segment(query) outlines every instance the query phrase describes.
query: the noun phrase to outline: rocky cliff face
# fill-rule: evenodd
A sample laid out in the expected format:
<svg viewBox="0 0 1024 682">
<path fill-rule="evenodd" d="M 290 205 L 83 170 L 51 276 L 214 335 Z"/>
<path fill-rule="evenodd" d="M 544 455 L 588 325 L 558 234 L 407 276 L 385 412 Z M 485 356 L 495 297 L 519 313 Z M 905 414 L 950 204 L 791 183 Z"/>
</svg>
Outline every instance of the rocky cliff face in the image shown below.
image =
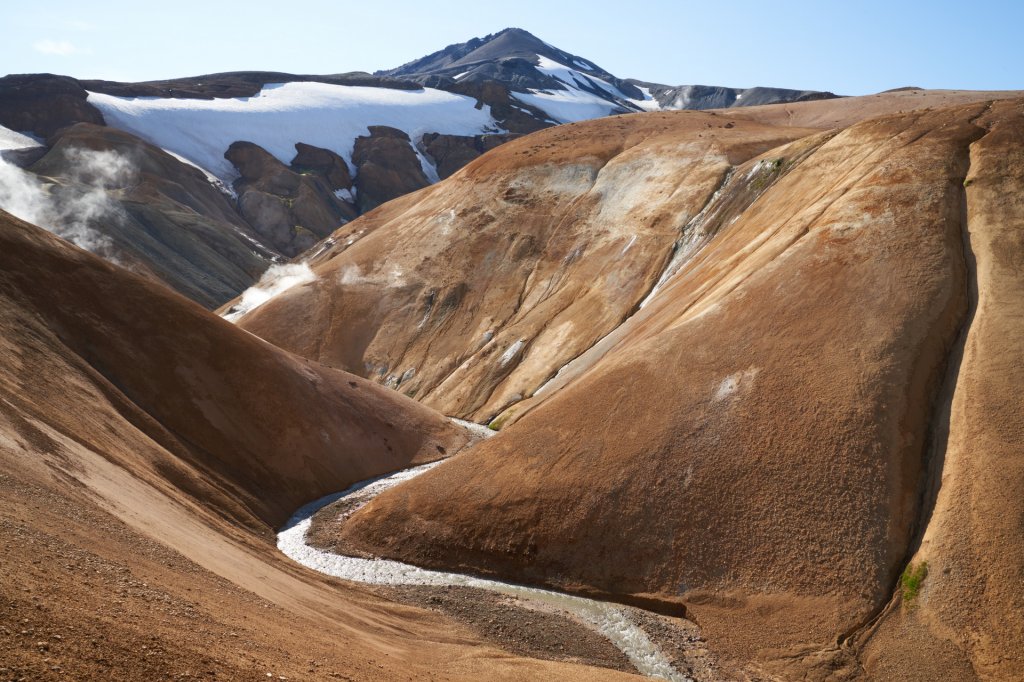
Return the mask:
<svg viewBox="0 0 1024 682">
<path fill-rule="evenodd" d="M 352 158 L 358 170 L 356 184 L 358 205 L 362 212 L 367 212 L 386 202 L 403 195 L 426 187 L 430 182 L 407 134 L 400 130 L 385 126 L 369 126 L 370 135 L 356 138 Z"/>
<path fill-rule="evenodd" d="M 300 254 L 342 225 L 357 216 L 353 204 L 340 198 L 335 192 L 351 190 L 351 181 L 345 161 L 329 151 L 306 145 L 300 148 L 291 168 L 287 167 L 259 146 L 249 142 L 235 142 L 224 155 L 238 170 L 240 177 L 234 184 L 239 212 L 257 234 L 278 252 L 290 257 Z"/>
</svg>

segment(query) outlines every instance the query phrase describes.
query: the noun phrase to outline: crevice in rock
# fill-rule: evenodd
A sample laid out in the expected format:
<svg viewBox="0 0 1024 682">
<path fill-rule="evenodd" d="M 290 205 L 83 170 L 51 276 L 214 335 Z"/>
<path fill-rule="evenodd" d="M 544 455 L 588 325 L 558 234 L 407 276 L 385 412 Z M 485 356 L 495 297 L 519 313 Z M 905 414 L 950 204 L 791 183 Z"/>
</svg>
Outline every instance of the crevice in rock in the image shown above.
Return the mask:
<svg viewBox="0 0 1024 682">
<path fill-rule="evenodd" d="M 965 183 L 971 167 L 970 155 L 971 147 L 989 132 L 978 126 L 977 133 L 964 149 L 964 171 L 958 179 L 960 186 L 960 251 L 962 260 L 966 306 L 954 341 L 948 351 L 940 385 L 933 402 L 931 419 L 927 423 L 928 432 L 924 450 L 923 470 L 919 493 L 918 512 L 907 549 L 892 580 L 890 599 L 881 604 L 859 623 L 838 638 L 837 644 L 841 647 L 851 647 L 857 652 L 867 644 L 883 620 L 899 603 L 898 593 L 899 577 L 920 548 L 925 533 L 931 521 L 941 485 L 949 439 L 952 406 L 968 337 L 976 316 L 979 298 L 976 257 L 971 246 L 968 222 L 968 201 Z M 985 112 L 969 120 L 972 125 Z"/>
</svg>

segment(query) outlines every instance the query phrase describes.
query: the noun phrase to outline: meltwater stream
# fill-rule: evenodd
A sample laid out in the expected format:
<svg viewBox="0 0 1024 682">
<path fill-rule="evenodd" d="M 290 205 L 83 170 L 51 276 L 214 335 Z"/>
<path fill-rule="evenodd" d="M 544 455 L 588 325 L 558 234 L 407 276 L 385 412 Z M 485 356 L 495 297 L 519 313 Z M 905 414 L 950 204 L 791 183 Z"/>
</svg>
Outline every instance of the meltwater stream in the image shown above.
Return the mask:
<svg viewBox="0 0 1024 682">
<path fill-rule="evenodd" d="M 391 560 L 358 558 L 326 552 L 307 545 L 306 536 L 313 515 L 322 508 L 342 498 L 347 498 L 353 503 L 346 515 L 350 514 L 382 492 L 427 471 L 441 463 L 435 462 L 355 484 L 346 490 L 314 501 L 297 510 L 277 535 L 278 548 L 291 559 L 319 572 L 351 581 L 379 585 L 464 586 L 485 589 L 550 605 L 572 613 L 608 639 L 623 652 L 642 675 L 681 682 L 691 679 L 675 669 L 642 629 L 632 622 L 621 606 L 547 590 L 458 574 L 429 570 Z"/>
</svg>

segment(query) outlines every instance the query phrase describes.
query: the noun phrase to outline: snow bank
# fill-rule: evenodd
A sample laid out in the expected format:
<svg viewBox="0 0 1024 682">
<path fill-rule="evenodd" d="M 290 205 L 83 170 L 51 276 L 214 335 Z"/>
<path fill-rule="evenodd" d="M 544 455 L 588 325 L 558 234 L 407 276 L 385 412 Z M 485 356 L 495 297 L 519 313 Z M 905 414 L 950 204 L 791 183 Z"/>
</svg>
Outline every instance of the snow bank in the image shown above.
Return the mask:
<svg viewBox="0 0 1024 682">
<path fill-rule="evenodd" d="M 0 151 L 5 150 L 33 148 L 43 146 L 40 142 L 33 137 L 26 134 L 14 131 L 0 125 Z"/>
<path fill-rule="evenodd" d="M 525 103 L 538 107 L 544 111 L 554 120 L 560 123 L 577 122 L 609 115 L 616 106 L 609 100 L 593 91 L 605 92 L 608 97 L 632 103 L 645 110 L 656 110 L 660 108 L 647 91 L 644 100 L 632 100 L 610 83 L 598 77 L 582 73 L 576 69 L 543 56 L 538 55 L 537 71 L 554 78 L 565 85 L 566 90 L 532 90 L 528 93 L 512 93 L 513 97 Z"/>
<path fill-rule="evenodd" d="M 381 585 L 401 585 L 464 586 L 485 589 L 546 604 L 572 613 L 608 639 L 627 656 L 640 673 L 651 677 L 682 682 L 690 679 L 673 668 L 664 655 L 640 627 L 631 621 L 623 608 L 615 605 L 551 591 L 452 573 L 429 570 L 391 560 L 358 558 L 327 553 L 306 544 L 306 533 L 316 512 L 341 498 L 350 497 L 357 503 L 347 514 L 353 513 L 382 492 L 438 466 L 442 462 L 435 462 L 355 484 L 343 492 L 319 499 L 300 508 L 278 534 L 278 549 L 294 560 L 321 573 L 357 582 Z"/>
<path fill-rule="evenodd" d="M 233 306 L 223 315 L 224 319 L 233 322 L 254 309 L 265 303 L 272 298 L 293 287 L 314 281 L 316 277 L 307 263 L 300 263 L 276 264 L 267 269 L 256 284 L 244 291 L 238 303 Z"/>
<path fill-rule="evenodd" d="M 429 88 L 414 91 L 358 86 L 346 86 L 309 82 L 292 82 L 281 84 L 268 84 L 254 97 L 202 100 L 145 97 L 126 98 L 90 92 L 87 100 L 100 110 L 108 124 L 135 134 L 158 146 L 188 159 L 228 184 L 236 174 L 234 167 L 223 156 L 231 143 L 242 140 L 255 143 L 287 165 L 294 158 L 296 141 L 331 150 L 339 154 L 350 164 L 355 137 L 368 135 L 368 125 L 383 125 L 401 129 L 415 142 L 426 132 L 459 135 L 474 135 L 497 130 L 488 105 L 476 110 L 473 98 Z"/>
</svg>

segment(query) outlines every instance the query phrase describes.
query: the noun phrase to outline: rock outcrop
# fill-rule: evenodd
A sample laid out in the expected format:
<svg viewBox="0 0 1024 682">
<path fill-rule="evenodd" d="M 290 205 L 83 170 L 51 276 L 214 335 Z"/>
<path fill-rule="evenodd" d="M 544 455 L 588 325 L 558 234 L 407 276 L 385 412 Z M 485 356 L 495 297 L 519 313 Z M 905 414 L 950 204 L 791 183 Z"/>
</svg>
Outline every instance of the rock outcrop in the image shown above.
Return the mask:
<svg viewBox="0 0 1024 682">
<path fill-rule="evenodd" d="M 385 126 L 369 126 L 370 135 L 356 138 L 352 158 L 357 170 L 355 185 L 360 212 L 365 213 L 390 200 L 426 187 L 430 182 L 408 135 L 403 131 Z"/>
<path fill-rule="evenodd" d="M 298 255 L 356 216 L 353 206 L 335 194 L 334 182 L 346 180 L 348 171 L 343 159 L 313 153 L 314 148 L 300 149 L 299 156 L 304 159 L 319 158 L 318 168 L 292 170 L 257 145 L 249 142 L 235 142 L 224 155 L 239 170 L 240 178 L 234 183 L 240 214 L 263 239 L 278 251 L 288 256 Z"/>
<path fill-rule="evenodd" d="M 514 134 L 498 135 L 459 136 L 430 133 L 423 136 L 422 141 L 425 153 L 433 160 L 439 179 L 446 179 L 466 165 L 488 151 L 518 136 Z"/>
<path fill-rule="evenodd" d="M 46 154 L 27 169 L 34 174 L 36 212 L 49 223 L 45 226 L 115 261 L 164 284 L 211 308 L 241 293 L 257 279 L 277 254 L 261 244 L 246 222 L 237 215 L 230 198 L 201 171 L 126 132 L 82 122 L 61 130 L 49 139 Z"/>
<path fill-rule="evenodd" d="M 19 132 L 30 132 L 42 138 L 49 137 L 62 128 L 79 122 L 104 125 L 102 114 L 87 101 L 87 92 L 78 81 L 69 77 L 50 74 L 19 74 L 0 77 L 0 125 Z"/>
<path fill-rule="evenodd" d="M 297 153 L 291 163 L 291 169 L 297 173 L 312 172 L 318 174 L 326 180 L 330 189 L 334 191 L 352 189 L 352 178 L 348 167 L 343 158 L 329 150 L 301 143 L 295 144 Z"/>
</svg>

